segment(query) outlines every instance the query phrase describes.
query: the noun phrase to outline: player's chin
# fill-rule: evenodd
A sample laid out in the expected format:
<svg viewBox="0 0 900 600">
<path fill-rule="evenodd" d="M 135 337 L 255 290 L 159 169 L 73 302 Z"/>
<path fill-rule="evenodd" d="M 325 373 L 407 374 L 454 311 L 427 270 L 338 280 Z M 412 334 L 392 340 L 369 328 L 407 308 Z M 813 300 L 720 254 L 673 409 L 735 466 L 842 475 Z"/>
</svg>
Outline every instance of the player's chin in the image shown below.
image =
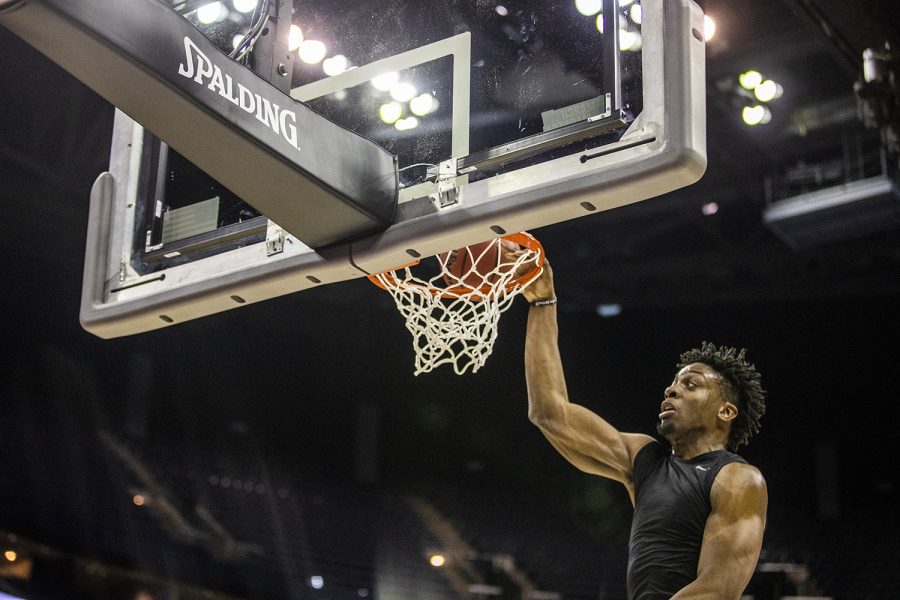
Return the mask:
<svg viewBox="0 0 900 600">
<path fill-rule="evenodd" d="M 668 438 L 676 430 L 672 423 L 670 419 L 659 419 L 656 428 L 658 433 L 663 437 Z"/>
</svg>

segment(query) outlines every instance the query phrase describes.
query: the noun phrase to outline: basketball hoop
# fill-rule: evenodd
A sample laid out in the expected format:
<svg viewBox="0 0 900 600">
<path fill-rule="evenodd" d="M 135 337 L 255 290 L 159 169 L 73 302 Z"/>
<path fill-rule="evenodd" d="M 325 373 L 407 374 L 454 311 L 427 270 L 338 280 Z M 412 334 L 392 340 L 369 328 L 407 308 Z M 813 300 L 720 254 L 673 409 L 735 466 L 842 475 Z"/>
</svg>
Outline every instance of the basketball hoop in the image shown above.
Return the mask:
<svg viewBox="0 0 900 600">
<path fill-rule="evenodd" d="M 500 315 L 511 306 L 513 299 L 538 277 L 543 270 L 544 254 L 541 244 L 531 235 L 523 232 L 440 254 L 426 264 L 420 261 L 370 276 L 369 280 L 391 294 L 412 335 L 415 354 L 415 375 L 428 372 L 443 364 L 452 364 L 454 371 L 461 376 L 471 368 L 473 373 L 484 365 L 493 348 Z M 511 263 L 503 252 L 507 249 L 522 249 Z"/>
</svg>

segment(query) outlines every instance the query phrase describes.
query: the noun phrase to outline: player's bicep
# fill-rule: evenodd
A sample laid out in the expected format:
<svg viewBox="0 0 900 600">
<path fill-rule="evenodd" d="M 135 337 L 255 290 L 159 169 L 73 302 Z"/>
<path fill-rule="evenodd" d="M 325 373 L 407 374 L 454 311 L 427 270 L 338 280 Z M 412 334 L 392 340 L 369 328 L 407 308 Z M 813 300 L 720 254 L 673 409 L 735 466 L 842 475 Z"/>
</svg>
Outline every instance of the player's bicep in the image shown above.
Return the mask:
<svg viewBox="0 0 900 600">
<path fill-rule="evenodd" d="M 739 598 L 752 576 L 760 554 L 766 522 L 767 494 L 765 482 L 758 470 L 748 465 L 733 463 L 723 468 L 715 482 L 711 494 L 712 509 L 705 528 L 698 568 L 698 582 L 715 582 L 723 598 Z"/>
<path fill-rule="evenodd" d="M 649 435 L 622 433 L 606 421 L 591 411 L 577 404 L 567 404 L 564 414 L 554 419 L 536 423 L 553 446 L 572 464 L 583 471 L 614 479 L 630 486 L 634 457 L 641 448 L 653 440 Z"/>
</svg>

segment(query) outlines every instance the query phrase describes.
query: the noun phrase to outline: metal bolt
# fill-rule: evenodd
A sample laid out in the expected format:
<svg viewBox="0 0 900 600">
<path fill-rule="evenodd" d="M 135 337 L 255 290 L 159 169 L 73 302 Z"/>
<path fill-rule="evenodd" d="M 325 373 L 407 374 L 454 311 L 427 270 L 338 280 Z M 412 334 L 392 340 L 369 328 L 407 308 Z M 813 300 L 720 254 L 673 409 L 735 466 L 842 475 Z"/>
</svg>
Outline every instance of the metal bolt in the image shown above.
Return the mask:
<svg viewBox="0 0 900 600">
<path fill-rule="evenodd" d="M 285 78 L 288 74 L 286 65 L 284 63 L 280 63 L 277 69 L 278 73 Z"/>
</svg>

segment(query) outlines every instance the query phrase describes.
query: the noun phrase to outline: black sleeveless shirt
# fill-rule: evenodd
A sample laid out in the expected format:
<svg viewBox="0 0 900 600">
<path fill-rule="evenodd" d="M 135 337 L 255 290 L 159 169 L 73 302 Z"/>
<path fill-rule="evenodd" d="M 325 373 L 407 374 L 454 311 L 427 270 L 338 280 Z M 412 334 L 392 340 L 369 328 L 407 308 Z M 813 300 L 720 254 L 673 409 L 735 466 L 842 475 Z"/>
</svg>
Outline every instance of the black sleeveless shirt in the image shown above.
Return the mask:
<svg viewBox="0 0 900 600">
<path fill-rule="evenodd" d="M 715 477 L 724 465 L 734 462 L 747 463 L 743 458 L 725 450 L 709 452 L 687 460 L 675 456 L 668 447 L 658 442 L 652 442 L 640 450 L 635 458 L 634 468 L 635 508 L 630 538 L 630 548 L 627 575 L 628 599 L 633 600 L 667 600 L 681 589 L 696 579 L 699 556 L 706 522 L 711 510 L 710 493 Z"/>
</svg>

